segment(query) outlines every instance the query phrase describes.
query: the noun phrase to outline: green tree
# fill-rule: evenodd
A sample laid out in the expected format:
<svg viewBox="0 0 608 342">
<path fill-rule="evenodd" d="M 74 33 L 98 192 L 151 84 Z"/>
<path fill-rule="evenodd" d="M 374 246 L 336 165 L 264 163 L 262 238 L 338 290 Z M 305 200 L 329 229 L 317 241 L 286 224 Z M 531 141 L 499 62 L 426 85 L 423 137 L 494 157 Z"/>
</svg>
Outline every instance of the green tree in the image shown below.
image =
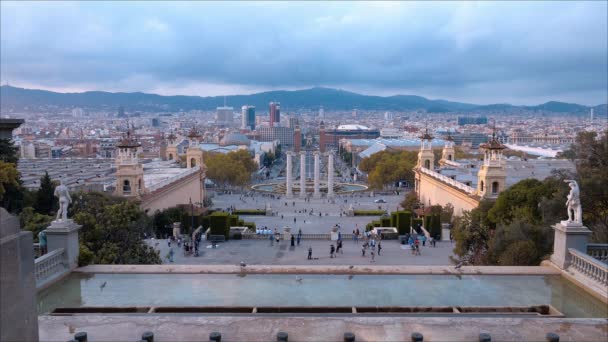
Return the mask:
<svg viewBox="0 0 608 342">
<path fill-rule="evenodd" d="M 0 161 L 0 201 L 2 201 L 3 197 L 6 192 L 6 189 L 12 187 L 19 187 L 19 173 L 16 168 L 14 164 L 2 161 Z"/>
<path fill-rule="evenodd" d="M 454 253 L 462 260 L 474 264 L 485 264 L 491 232 L 495 227 L 487 218 L 487 213 L 494 203 L 485 200 L 480 203 L 478 207 L 470 211 L 464 211 L 463 215 L 455 218 L 452 230 L 452 234 L 456 242 Z"/>
<path fill-rule="evenodd" d="M 533 242 L 529 240 L 524 240 L 520 241 L 517 241 L 512 244 L 508 246 L 504 253 L 500 256 L 498 264 L 502 266 L 527 265 L 538 265 L 538 254 L 536 250 Z"/>
<path fill-rule="evenodd" d="M 454 207 L 451 203 L 447 203 L 447 204 L 443 206 L 440 215 L 441 219 L 441 223 L 451 223 L 454 211 Z"/>
<path fill-rule="evenodd" d="M 540 209 L 538 205 L 543 198 L 551 198 L 557 189 L 553 188 L 554 183 L 542 182 L 536 179 L 525 179 L 515 184 L 499 194 L 495 204 L 489 212 L 488 217 L 492 222 L 508 224 L 514 220 L 516 212 L 519 218 L 527 222 L 537 224 L 541 222 L 542 217 Z"/>
<path fill-rule="evenodd" d="M 241 151 L 231 152 L 227 154 L 215 153 L 206 154 L 205 163 L 207 167 L 207 177 L 221 187 L 232 186 L 244 186 L 250 183 L 251 179 L 251 174 L 258 168 L 248 151 L 240 150 Z"/>
<path fill-rule="evenodd" d="M 7 163 L 14 164 L 18 163 L 18 148 L 15 147 L 13 143 L 10 139 L 2 138 L 0 141 L 0 161 Z"/>
<path fill-rule="evenodd" d="M 608 129 L 599 135 L 595 132 L 579 132 L 569 151 L 565 151 L 565 155 L 570 157 L 576 164 L 579 185 L 581 193 L 581 203 L 583 210 L 583 221 L 593 232 L 592 238 L 595 242 L 604 243 L 608 243 L 608 171 Z"/>
<path fill-rule="evenodd" d="M 48 172 L 45 171 L 45 175 L 41 177 L 40 182 L 40 186 L 36 194 L 36 199 L 34 205 L 34 207 L 38 213 L 48 215 L 52 214 L 57 211 L 58 207 L 58 201 L 54 195 L 54 193 L 56 186 L 49 176 Z"/>
<path fill-rule="evenodd" d="M 25 190 L 22 185 L 17 167 L 18 155 L 17 150 L 10 139 L 0 139 L 0 205 L 8 211 L 14 213 L 19 213 L 23 207 L 24 194 Z"/>
<path fill-rule="evenodd" d="M 136 203 L 120 198 L 98 193 L 92 192 L 90 193 L 78 193 L 73 195 L 74 203 L 70 208 L 75 221 L 83 226 L 80 233 L 81 254 L 79 258 L 79 264 L 84 265 L 88 263 L 103 264 L 160 264 L 161 260 L 158 252 L 143 242 L 142 238 L 144 232 L 150 232 L 152 228 L 152 221 L 139 207 Z"/>
<path fill-rule="evenodd" d="M 539 265 L 542 260 L 550 255 L 552 251 L 553 231 L 550 226 L 541 224 L 533 224 L 522 219 L 517 219 L 507 225 L 499 224 L 496 229 L 489 242 L 488 254 L 487 255 L 487 264 L 512 265 Z M 512 255 L 513 251 L 521 252 L 526 258 L 517 259 Z M 530 246 L 530 251 L 524 251 L 525 246 Z M 521 242 L 527 242 L 523 245 Z"/>
<path fill-rule="evenodd" d="M 53 219 L 53 216 L 41 214 L 37 212 L 31 207 L 25 207 L 21 212 L 19 216 L 22 229 L 27 230 L 32 232 L 35 242 L 39 241 L 38 240 L 38 233 L 48 227 Z"/>
<path fill-rule="evenodd" d="M 360 169 L 368 174 L 368 183 L 372 189 L 382 189 L 388 185 L 392 185 L 397 182 L 405 180 L 412 184 L 414 181 L 414 174 L 412 169 L 415 165 L 417 160 L 417 156 L 416 152 L 410 151 L 384 151 L 373 154 L 372 156 L 363 159 L 359 165 Z"/>
<path fill-rule="evenodd" d="M 414 191 L 410 191 L 405 194 L 404 200 L 400 203 L 401 207 L 413 213 L 415 209 L 419 208 L 420 205 L 418 197 L 416 192 Z"/>
</svg>

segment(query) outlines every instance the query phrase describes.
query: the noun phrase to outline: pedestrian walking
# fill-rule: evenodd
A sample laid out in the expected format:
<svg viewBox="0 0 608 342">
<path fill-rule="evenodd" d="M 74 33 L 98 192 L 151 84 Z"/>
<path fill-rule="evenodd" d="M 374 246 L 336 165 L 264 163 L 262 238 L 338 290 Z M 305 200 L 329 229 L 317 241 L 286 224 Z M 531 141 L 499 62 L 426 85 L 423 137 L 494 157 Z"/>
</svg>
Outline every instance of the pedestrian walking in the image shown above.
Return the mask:
<svg viewBox="0 0 608 342">
<path fill-rule="evenodd" d="M 362 247 L 362 257 L 365 257 L 365 253 L 366 249 L 364 244 Z"/>
<path fill-rule="evenodd" d="M 339 251 L 342 255 L 343 253 L 343 249 L 342 240 L 339 240 L 337 244 L 337 249 L 336 254 Z"/>
<path fill-rule="evenodd" d="M 296 240 L 297 242 L 297 246 L 301 245 L 300 244 L 301 239 L 301 235 L 299 233 Z"/>
<path fill-rule="evenodd" d="M 332 244 L 331 243 L 330 250 L 330 258 L 334 258 L 335 256 L 334 257 L 335 251 L 335 246 Z"/>
<path fill-rule="evenodd" d="M 375 262 L 375 254 L 373 250 L 371 252 L 371 261 L 369 262 L 373 262 L 371 263 Z"/>
<path fill-rule="evenodd" d="M 312 260 L 312 248 L 313 247 L 309 246 L 308 253 L 308 260 Z"/>
<path fill-rule="evenodd" d="M 381 242 L 379 242 L 378 245 L 378 256 L 380 256 L 382 247 L 381 244 Z"/>
<path fill-rule="evenodd" d="M 291 237 L 291 245 L 292 247 L 295 246 L 295 238 L 293 234 Z"/>
<path fill-rule="evenodd" d="M 424 236 L 421 236 L 422 245 L 424 248 L 426 240 L 426 236 L 422 235 Z"/>
<path fill-rule="evenodd" d="M 272 234 L 269 234 L 270 245 L 273 246 L 274 242 L 274 238 Z"/>
</svg>

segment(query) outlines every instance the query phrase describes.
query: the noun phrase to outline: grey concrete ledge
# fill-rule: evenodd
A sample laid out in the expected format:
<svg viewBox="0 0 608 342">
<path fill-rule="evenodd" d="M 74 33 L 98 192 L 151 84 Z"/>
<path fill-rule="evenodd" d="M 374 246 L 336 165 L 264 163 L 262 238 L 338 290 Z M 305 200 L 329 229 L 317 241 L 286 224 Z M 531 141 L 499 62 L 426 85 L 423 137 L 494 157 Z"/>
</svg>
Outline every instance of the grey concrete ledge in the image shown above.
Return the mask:
<svg viewBox="0 0 608 342">
<path fill-rule="evenodd" d="M 376 266 L 364 265 L 354 265 L 350 266 L 344 265 L 316 265 L 312 266 L 302 265 L 250 265 L 243 268 L 236 265 L 90 265 L 85 267 L 77 268 L 74 272 L 89 273 L 112 273 L 135 274 L 162 274 L 166 273 L 187 274 L 234 274 L 243 272 L 249 274 L 372 274 L 435 275 L 561 275 L 560 271 L 552 267 L 543 266 L 464 266 L 458 270 L 453 266 L 392 266 L 380 265 Z"/>
<path fill-rule="evenodd" d="M 354 332 L 357 341 L 409 341 L 412 332 L 422 332 L 425 341 L 477 341 L 480 333 L 489 333 L 493 341 L 544 341 L 546 333 L 551 332 L 559 334 L 561 341 L 608 341 L 608 321 L 604 319 L 547 318 L 457 317 L 318 317 L 262 317 L 230 316 L 145 316 L 80 315 L 76 316 L 39 316 L 40 341 L 65 341 L 71 339 L 76 332 L 87 331 L 89 341 L 133 341 L 139 339 L 144 331 L 152 331 L 156 342 L 169 341 L 207 341 L 211 332 L 216 331 L 222 333 L 222 341 L 275 341 L 277 332 L 284 331 L 288 333 L 290 341 L 342 341 L 344 332 Z"/>
</svg>

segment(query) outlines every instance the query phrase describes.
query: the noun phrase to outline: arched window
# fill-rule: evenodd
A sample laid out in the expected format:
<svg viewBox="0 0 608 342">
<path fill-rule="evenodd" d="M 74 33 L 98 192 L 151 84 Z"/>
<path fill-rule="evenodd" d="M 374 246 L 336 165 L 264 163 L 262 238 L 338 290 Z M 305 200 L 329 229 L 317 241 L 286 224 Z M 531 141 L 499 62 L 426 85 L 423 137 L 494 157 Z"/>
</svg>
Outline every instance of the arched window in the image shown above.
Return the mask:
<svg viewBox="0 0 608 342">
<path fill-rule="evenodd" d="M 126 193 L 130 193 L 131 191 L 130 181 L 128 180 L 124 180 L 123 183 L 123 192 Z"/>
<path fill-rule="evenodd" d="M 142 181 L 140 178 L 138 181 L 138 191 L 141 191 L 142 187 Z"/>
<path fill-rule="evenodd" d="M 484 190 L 484 181 L 481 181 L 480 184 L 480 191 L 483 192 Z"/>
<path fill-rule="evenodd" d="M 499 190 L 499 183 L 495 181 L 495 182 L 492 183 L 492 192 L 493 194 L 497 194 Z"/>
<path fill-rule="evenodd" d="M 169 157 L 168 159 L 170 160 L 173 160 L 173 156 L 170 152 Z"/>
<path fill-rule="evenodd" d="M 196 165 L 196 160 L 195 158 L 191 158 L 190 162 L 191 166 L 191 167 L 195 167 Z"/>
<path fill-rule="evenodd" d="M 451 161 L 452 161 L 452 156 L 450 153 L 448 156 L 448 160 Z"/>
<path fill-rule="evenodd" d="M 425 160 L 425 168 L 430 169 L 430 160 Z"/>
</svg>

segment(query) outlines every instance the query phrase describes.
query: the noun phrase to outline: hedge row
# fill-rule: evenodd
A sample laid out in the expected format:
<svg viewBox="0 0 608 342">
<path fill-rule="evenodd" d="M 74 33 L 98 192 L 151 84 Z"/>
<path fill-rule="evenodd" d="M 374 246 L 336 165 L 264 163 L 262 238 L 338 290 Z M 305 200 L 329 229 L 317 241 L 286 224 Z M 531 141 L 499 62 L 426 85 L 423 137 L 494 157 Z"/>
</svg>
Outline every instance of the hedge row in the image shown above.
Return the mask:
<svg viewBox="0 0 608 342">
<path fill-rule="evenodd" d="M 238 215 L 266 215 L 266 211 L 261 209 L 237 209 L 233 211 L 233 214 Z"/>
<path fill-rule="evenodd" d="M 384 214 L 385 214 L 386 211 L 382 210 L 354 210 L 354 216 L 380 216 Z"/>
</svg>

